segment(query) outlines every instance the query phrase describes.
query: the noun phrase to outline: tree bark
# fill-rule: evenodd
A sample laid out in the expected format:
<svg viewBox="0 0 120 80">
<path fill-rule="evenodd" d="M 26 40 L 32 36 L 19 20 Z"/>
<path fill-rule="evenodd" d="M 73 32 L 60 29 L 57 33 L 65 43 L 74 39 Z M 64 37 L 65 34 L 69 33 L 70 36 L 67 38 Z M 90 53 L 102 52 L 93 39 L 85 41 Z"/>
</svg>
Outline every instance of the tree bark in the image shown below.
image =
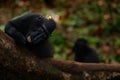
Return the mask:
<svg viewBox="0 0 120 80">
<path fill-rule="evenodd" d="M 91 72 L 101 72 L 99 71 L 108 72 L 115 72 L 119 73 L 120 71 L 120 64 L 114 65 L 116 64 L 112 64 L 96 63 L 79 63 L 74 61 L 60 60 L 52 58 L 42 59 L 38 58 L 32 54 L 23 46 L 19 46 L 15 44 L 14 40 L 2 31 L 0 31 L 0 75 L 4 75 L 2 76 L 0 76 L 0 79 L 3 80 L 3 79 L 6 80 L 6 78 L 10 78 L 12 80 L 16 80 L 16 78 L 15 77 L 19 78 L 20 80 L 23 79 L 23 75 L 25 78 L 25 80 L 65 80 L 65 75 L 62 73 L 68 73 L 74 75 L 72 74 L 80 75 L 82 71 L 83 73 L 84 71 Z M 15 76 L 10 75 L 10 76 L 6 77 L 6 74 L 6 73 L 16 75 L 18 76 Z M 5 73 L 3 72 L 7 72 Z M 13 78 L 14 77 L 14 79 Z"/>
</svg>

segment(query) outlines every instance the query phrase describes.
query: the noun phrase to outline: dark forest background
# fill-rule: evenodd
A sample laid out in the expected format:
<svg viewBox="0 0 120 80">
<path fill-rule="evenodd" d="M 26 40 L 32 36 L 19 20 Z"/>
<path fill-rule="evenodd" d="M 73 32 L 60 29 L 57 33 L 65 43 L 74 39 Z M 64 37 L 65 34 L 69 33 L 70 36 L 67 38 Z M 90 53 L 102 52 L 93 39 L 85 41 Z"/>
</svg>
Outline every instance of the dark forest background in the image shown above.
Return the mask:
<svg viewBox="0 0 120 80">
<path fill-rule="evenodd" d="M 120 61 L 120 0 L 0 0 L 0 29 L 4 30 L 4 25 L 5 27 L 6 22 L 13 18 L 26 14 L 31 12 L 44 15 L 45 16 L 52 16 L 55 20 L 57 24 L 57 28 L 52 35 L 50 39 L 51 42 L 53 47 L 54 53 L 54 57 L 56 58 L 73 60 L 74 53 L 71 50 L 76 39 L 82 37 L 87 39 L 90 44 L 91 48 L 92 47 L 99 53 L 101 61 L 107 63 L 119 63 Z"/>
</svg>

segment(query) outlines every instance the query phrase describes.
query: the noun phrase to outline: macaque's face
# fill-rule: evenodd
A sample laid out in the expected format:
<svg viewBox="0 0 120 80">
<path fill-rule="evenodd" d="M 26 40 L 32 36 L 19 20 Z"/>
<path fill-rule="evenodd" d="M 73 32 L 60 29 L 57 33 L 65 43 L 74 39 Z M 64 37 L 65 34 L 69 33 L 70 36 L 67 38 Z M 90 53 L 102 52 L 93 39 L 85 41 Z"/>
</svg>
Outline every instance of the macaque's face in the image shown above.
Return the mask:
<svg viewBox="0 0 120 80">
<path fill-rule="evenodd" d="M 30 43 L 31 43 L 35 44 L 44 40 L 48 37 L 48 36 L 43 27 L 43 25 L 41 26 L 35 30 L 31 31 L 27 37 L 27 41 Z"/>
<path fill-rule="evenodd" d="M 56 27 L 56 24 L 53 19 L 49 16 L 49 17 L 44 19 L 43 21 L 42 19 L 42 24 L 39 19 L 38 17 L 38 21 L 36 22 L 39 22 L 35 24 L 39 24 L 34 27 L 32 27 L 28 35 L 27 36 L 27 40 L 30 44 L 31 43 L 35 44 L 44 40 L 48 38 L 49 38 L 49 37 L 52 33 Z M 40 25 L 39 23 L 40 21 Z"/>
</svg>

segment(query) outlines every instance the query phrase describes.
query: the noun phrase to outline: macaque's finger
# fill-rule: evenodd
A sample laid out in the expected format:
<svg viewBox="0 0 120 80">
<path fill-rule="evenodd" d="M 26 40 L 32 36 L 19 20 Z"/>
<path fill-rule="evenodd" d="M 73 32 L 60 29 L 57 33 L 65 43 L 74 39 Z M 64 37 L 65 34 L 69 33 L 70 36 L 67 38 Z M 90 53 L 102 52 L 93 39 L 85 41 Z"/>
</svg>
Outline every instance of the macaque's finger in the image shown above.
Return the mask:
<svg viewBox="0 0 120 80">
<path fill-rule="evenodd" d="M 29 36 L 28 35 L 27 40 L 30 44 L 31 42 L 31 37 Z"/>
</svg>

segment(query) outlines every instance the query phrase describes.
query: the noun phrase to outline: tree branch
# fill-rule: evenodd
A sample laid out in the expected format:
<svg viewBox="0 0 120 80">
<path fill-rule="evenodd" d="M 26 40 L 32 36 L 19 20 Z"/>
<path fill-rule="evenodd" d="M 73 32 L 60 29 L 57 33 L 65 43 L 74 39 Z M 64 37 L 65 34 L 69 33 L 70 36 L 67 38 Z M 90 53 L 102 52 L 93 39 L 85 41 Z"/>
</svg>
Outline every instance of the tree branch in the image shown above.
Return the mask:
<svg viewBox="0 0 120 80">
<path fill-rule="evenodd" d="M 57 79 L 58 80 L 58 76 L 59 78 L 59 80 L 64 80 L 63 78 L 63 74 L 62 74 L 63 72 L 73 74 L 81 74 L 82 71 L 105 71 L 120 72 L 120 65 L 110 64 L 98 63 L 100 64 L 96 63 L 80 63 L 73 61 L 65 61 L 51 58 L 47 59 L 42 59 L 38 58 L 33 55 L 26 49 L 24 48 L 26 47 L 16 45 L 13 39 L 11 38 L 2 31 L 0 31 L 0 38 L 1 36 L 0 41 L 0 64 L 5 68 L 9 69 L 13 71 L 16 71 L 20 73 L 31 74 L 39 77 L 47 75 L 50 75 L 45 79 L 49 80 L 53 80 L 53 76 L 55 80 Z M 55 77 L 56 75 L 56 79 Z M 51 79 L 48 79 L 49 78 Z"/>
</svg>

